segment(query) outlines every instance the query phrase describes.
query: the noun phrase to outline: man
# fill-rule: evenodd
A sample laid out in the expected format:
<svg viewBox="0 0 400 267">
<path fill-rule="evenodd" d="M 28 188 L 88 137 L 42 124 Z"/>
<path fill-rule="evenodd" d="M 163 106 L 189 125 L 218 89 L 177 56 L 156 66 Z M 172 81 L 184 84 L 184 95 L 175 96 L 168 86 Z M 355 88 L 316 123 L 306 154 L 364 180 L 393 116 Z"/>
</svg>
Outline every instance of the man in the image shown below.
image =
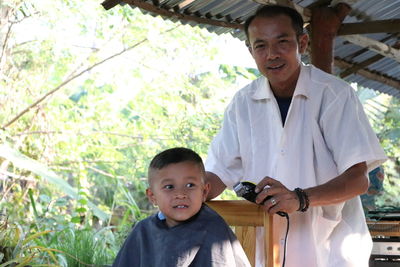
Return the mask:
<svg viewBox="0 0 400 267">
<path fill-rule="evenodd" d="M 212 184 L 208 199 L 216 197 L 227 187 L 232 188 L 237 182 L 246 180 L 257 184 L 257 203 L 261 203 L 268 197 L 273 197 L 263 203 L 263 209 L 271 214 L 281 211 L 289 213 L 290 229 L 287 242 L 287 254 L 283 255 L 286 224 L 283 218 L 274 215 L 274 228 L 280 241 L 281 263 L 285 255 L 286 267 L 367 266 L 372 244 L 359 198 L 368 188 L 367 172 L 384 162 L 386 158 L 354 92 L 348 84 L 312 66 L 306 66 L 301 63 L 301 54 L 306 51 L 309 36 L 303 32 L 303 19 L 294 9 L 278 6 L 264 6 L 245 22 L 245 28 L 249 50 L 263 76 L 238 91 L 226 110 L 222 128 L 211 144 L 206 164 L 207 179 Z M 258 266 L 262 266 L 263 249 L 257 249 Z"/>
</svg>

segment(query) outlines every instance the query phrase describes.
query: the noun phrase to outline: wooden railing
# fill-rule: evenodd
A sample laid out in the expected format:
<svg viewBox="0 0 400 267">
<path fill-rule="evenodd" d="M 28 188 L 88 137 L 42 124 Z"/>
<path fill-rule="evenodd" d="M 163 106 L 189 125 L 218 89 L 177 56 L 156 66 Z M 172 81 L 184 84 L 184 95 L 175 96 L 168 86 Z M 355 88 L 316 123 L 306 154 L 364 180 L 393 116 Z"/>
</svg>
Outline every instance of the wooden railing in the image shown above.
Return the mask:
<svg viewBox="0 0 400 267">
<path fill-rule="evenodd" d="M 263 236 L 265 252 L 265 267 L 272 267 L 279 266 L 275 263 L 278 261 L 278 246 L 273 244 L 273 230 L 272 217 L 263 211 L 260 206 L 245 200 L 212 200 L 205 203 L 222 216 L 228 224 L 234 228 L 234 231 L 244 250 L 252 266 L 255 266 L 256 258 L 256 227 L 264 227 L 264 238 Z"/>
</svg>

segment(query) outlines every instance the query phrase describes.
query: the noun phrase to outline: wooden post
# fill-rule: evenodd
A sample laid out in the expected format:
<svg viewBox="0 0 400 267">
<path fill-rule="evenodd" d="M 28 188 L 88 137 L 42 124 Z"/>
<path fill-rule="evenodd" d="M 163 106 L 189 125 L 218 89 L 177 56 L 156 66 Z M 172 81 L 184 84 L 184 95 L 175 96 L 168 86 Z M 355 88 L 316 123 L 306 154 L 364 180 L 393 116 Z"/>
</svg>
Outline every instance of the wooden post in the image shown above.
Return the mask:
<svg viewBox="0 0 400 267">
<path fill-rule="evenodd" d="M 333 7 L 316 7 L 312 8 L 311 23 L 310 22 L 311 30 L 311 63 L 317 67 L 329 73 L 332 73 L 333 65 L 333 60 L 334 38 L 335 38 L 344 18 L 348 15 L 351 10 L 350 6 L 344 3 L 340 3 Z"/>
<path fill-rule="evenodd" d="M 279 245 L 275 244 L 274 245 L 273 232 L 273 216 L 269 215 L 268 213 L 264 212 L 263 216 L 264 226 L 264 245 L 265 257 L 264 255 L 265 266 L 271 266 L 269 267 L 279 266 Z"/>
</svg>

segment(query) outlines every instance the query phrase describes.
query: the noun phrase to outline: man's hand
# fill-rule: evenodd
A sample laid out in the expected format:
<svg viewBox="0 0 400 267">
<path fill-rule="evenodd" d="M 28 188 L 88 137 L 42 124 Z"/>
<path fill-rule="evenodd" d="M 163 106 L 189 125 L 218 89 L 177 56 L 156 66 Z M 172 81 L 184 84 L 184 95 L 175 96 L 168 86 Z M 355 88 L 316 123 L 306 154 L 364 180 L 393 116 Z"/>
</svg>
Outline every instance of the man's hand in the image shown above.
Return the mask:
<svg viewBox="0 0 400 267">
<path fill-rule="evenodd" d="M 299 208 L 299 200 L 296 193 L 286 188 L 283 184 L 278 181 L 270 177 L 266 177 L 258 183 L 255 190 L 258 194 L 256 199 L 256 203 L 259 204 L 263 202 L 266 198 L 271 197 L 263 203 L 263 209 L 270 214 L 274 214 L 280 211 L 288 213 L 288 214 L 297 211 Z"/>
<path fill-rule="evenodd" d="M 211 172 L 206 172 L 206 183 L 209 183 L 210 185 L 210 190 L 207 197 L 206 196 L 206 200 L 208 200 L 212 199 L 216 197 L 220 194 L 225 190 L 226 186 L 217 175 Z"/>
<path fill-rule="evenodd" d="M 354 165 L 349 168 L 343 173 L 324 184 L 304 189 L 303 190 L 307 193 L 310 207 L 317 206 L 321 206 L 338 204 L 355 197 L 366 192 L 368 188 L 367 166 L 365 162 L 361 162 Z M 258 183 L 255 190 L 258 195 L 256 199 L 256 203 L 261 203 L 268 197 L 272 197 L 263 203 L 265 211 L 271 214 L 281 211 L 288 213 L 288 214 L 298 210 L 300 203 L 296 193 L 297 192 L 291 191 L 278 181 L 270 177 L 266 177 Z"/>
</svg>

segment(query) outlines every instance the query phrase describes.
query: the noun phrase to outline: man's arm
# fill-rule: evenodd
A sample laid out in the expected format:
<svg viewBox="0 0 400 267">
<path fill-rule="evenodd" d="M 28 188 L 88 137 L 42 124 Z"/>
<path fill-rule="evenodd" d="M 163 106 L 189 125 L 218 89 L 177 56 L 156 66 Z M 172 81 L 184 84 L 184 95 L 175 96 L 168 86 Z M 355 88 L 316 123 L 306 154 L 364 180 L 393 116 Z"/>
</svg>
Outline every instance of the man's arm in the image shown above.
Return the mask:
<svg viewBox="0 0 400 267">
<path fill-rule="evenodd" d="M 210 185 L 210 190 L 206 199 L 209 200 L 214 198 L 221 194 L 224 190 L 225 190 L 226 186 L 217 175 L 211 172 L 206 172 L 206 183 L 207 181 Z"/>
<path fill-rule="evenodd" d="M 322 206 L 340 203 L 362 194 L 368 190 L 369 183 L 367 171 L 367 166 L 365 162 L 363 162 L 354 165 L 348 169 L 340 175 L 324 184 L 306 189 L 305 190 L 309 197 L 310 202 L 310 206 Z"/>
<path fill-rule="evenodd" d="M 343 202 L 366 192 L 368 188 L 369 183 L 367 175 L 367 166 L 365 162 L 361 162 L 350 167 L 343 173 L 324 184 L 309 188 L 304 189 L 308 196 L 310 206 L 320 206 L 331 205 Z M 260 191 L 257 197 L 257 203 L 261 203 L 267 196 L 272 196 L 276 203 L 274 207 L 270 201 L 264 202 L 265 210 L 272 214 L 273 214 L 279 211 L 290 213 L 297 211 L 299 207 L 299 200 L 296 193 L 288 189 L 278 181 L 269 177 L 266 177 L 257 185 L 256 190 Z M 268 184 L 269 187 L 265 188 Z"/>
</svg>

